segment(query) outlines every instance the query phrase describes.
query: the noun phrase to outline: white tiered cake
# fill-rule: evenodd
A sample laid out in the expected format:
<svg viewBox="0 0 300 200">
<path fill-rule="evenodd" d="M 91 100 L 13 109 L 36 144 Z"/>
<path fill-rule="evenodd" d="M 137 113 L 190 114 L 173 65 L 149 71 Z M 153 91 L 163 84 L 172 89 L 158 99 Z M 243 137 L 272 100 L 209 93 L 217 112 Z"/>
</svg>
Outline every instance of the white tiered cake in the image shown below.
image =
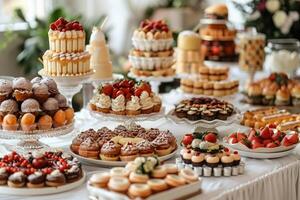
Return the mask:
<svg viewBox="0 0 300 200">
<path fill-rule="evenodd" d="M 90 43 L 87 47 L 87 49 L 91 55 L 90 64 L 90 65 L 95 71 L 95 72 L 92 78 L 96 79 L 108 79 L 112 78 L 112 63 L 110 58 L 108 46 L 106 44 L 105 37 L 103 33 L 100 28 L 97 27 L 93 27 L 92 33 L 90 39 Z"/>
</svg>

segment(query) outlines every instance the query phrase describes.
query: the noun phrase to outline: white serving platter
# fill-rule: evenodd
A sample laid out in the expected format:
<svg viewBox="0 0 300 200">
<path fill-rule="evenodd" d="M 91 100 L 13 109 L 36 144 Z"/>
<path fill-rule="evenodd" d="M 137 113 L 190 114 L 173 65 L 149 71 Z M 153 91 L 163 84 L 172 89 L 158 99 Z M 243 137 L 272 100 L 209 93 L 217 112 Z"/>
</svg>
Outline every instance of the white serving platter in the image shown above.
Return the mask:
<svg viewBox="0 0 300 200">
<path fill-rule="evenodd" d="M 281 152 L 267 153 L 261 153 L 253 152 L 243 151 L 239 150 L 239 154 L 244 157 L 260 159 L 264 159 L 277 158 L 283 157 L 288 155 L 292 153 L 294 149 L 292 149 L 285 151 Z"/>
<path fill-rule="evenodd" d="M 30 188 L 26 187 L 20 188 L 14 188 L 6 186 L 0 186 L 0 194 L 15 195 L 25 196 L 42 195 L 48 195 L 53 194 L 60 193 L 71 190 L 82 185 L 85 181 L 86 179 L 86 175 L 84 171 L 83 173 L 83 177 L 79 180 L 75 182 L 66 184 L 58 187 L 52 187 L 34 188 Z"/>
</svg>

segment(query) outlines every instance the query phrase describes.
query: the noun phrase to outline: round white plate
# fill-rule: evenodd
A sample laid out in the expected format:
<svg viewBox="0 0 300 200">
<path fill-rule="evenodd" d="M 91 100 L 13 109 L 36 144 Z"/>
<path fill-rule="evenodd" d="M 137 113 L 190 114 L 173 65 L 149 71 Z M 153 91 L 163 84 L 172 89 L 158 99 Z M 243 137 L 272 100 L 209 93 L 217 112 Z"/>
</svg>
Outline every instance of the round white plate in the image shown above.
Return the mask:
<svg viewBox="0 0 300 200">
<path fill-rule="evenodd" d="M 89 109 L 90 114 L 95 118 L 97 118 L 101 120 L 118 121 L 126 121 L 130 119 L 137 121 L 143 121 L 145 120 L 150 121 L 154 121 L 164 117 L 165 115 L 165 108 L 163 107 L 162 106 L 159 112 L 155 112 L 148 114 L 132 115 L 134 116 L 124 115 L 119 115 L 107 113 L 103 113 L 95 111 L 93 111 Z"/>
<path fill-rule="evenodd" d="M 124 161 L 106 161 L 98 159 L 92 159 L 80 156 L 81 155 L 76 154 L 69 148 L 70 153 L 75 157 L 82 163 L 107 167 L 117 167 L 124 166 L 128 163 Z M 171 158 L 175 155 L 176 155 L 177 149 L 171 153 L 165 156 L 158 157 L 158 159 L 162 162 L 167 160 Z"/>
<path fill-rule="evenodd" d="M 260 153 L 244 151 L 238 150 L 239 154 L 244 157 L 255 158 L 259 159 L 263 159 L 278 158 L 286 156 L 290 154 L 291 154 L 294 149 L 292 149 L 285 151 L 281 152 L 267 153 Z"/>
<path fill-rule="evenodd" d="M 167 114 L 166 116 L 170 119 L 176 123 L 186 123 L 194 125 L 196 124 L 200 126 L 207 127 L 207 128 L 212 126 L 216 127 L 219 126 L 228 125 L 240 121 L 240 115 L 238 110 L 236 108 L 235 111 L 236 113 L 228 117 L 227 120 L 225 120 L 215 119 L 210 121 L 201 119 L 201 120 L 192 121 L 187 119 L 188 118 L 178 118 L 174 113 L 173 115 L 174 109 L 171 109 Z"/>
<path fill-rule="evenodd" d="M 83 171 L 83 177 L 79 180 L 75 182 L 66 184 L 58 187 L 52 187 L 34 188 L 30 188 L 26 187 L 22 188 L 14 188 L 6 186 L 0 186 L 0 194 L 17 195 L 27 196 L 38 195 L 46 195 L 59 193 L 67 191 L 75 188 L 78 187 L 84 183 L 86 178 L 86 175 Z"/>
<path fill-rule="evenodd" d="M 293 149 L 298 145 L 296 144 L 289 146 L 280 146 L 273 148 L 264 148 L 266 147 L 261 148 L 251 149 L 242 144 L 238 143 L 234 144 L 230 144 L 226 142 L 224 142 L 224 145 L 230 148 L 231 148 L 247 152 L 258 153 L 271 153 L 287 151 Z"/>
</svg>

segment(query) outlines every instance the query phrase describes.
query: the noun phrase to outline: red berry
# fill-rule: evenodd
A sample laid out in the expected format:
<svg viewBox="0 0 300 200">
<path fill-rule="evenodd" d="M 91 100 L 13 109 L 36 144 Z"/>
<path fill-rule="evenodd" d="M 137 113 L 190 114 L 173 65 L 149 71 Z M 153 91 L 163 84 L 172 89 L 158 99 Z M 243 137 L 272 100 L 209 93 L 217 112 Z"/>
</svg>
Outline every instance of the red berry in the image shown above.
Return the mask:
<svg viewBox="0 0 300 200">
<path fill-rule="evenodd" d="M 117 97 L 121 95 L 122 95 L 124 96 L 124 92 L 122 90 L 118 90 L 120 91 L 117 91 L 116 96 Z"/>
<path fill-rule="evenodd" d="M 56 30 L 57 28 L 55 24 L 53 23 L 50 24 L 50 29 L 52 30 Z"/>
<path fill-rule="evenodd" d="M 204 138 L 205 141 L 213 143 L 216 143 L 217 139 L 217 138 L 216 134 L 212 133 L 209 133 L 205 135 Z"/>
<path fill-rule="evenodd" d="M 112 85 L 108 84 L 106 85 L 105 85 L 102 87 L 102 91 L 105 95 L 110 96 L 112 95 L 113 89 Z"/>
<path fill-rule="evenodd" d="M 140 96 L 143 91 L 141 88 L 137 88 L 134 92 L 135 96 L 141 97 Z"/>
<path fill-rule="evenodd" d="M 185 146 L 187 146 L 191 144 L 194 138 L 192 134 L 185 134 L 182 140 L 182 144 Z"/>
</svg>

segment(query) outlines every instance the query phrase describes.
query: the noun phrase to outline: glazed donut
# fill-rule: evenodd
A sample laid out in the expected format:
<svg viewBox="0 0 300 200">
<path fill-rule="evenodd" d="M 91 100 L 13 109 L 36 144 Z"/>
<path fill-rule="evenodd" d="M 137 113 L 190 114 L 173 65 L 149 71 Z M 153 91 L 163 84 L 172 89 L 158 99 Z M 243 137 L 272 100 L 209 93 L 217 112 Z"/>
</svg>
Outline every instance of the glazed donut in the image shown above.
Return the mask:
<svg viewBox="0 0 300 200">
<path fill-rule="evenodd" d="M 134 162 L 135 161 L 131 161 L 127 163 L 125 167 L 125 169 L 129 171 L 130 172 L 132 172 L 136 170 L 137 166 Z"/>
<path fill-rule="evenodd" d="M 166 164 L 163 165 L 163 166 L 166 170 L 168 174 L 177 174 L 178 173 L 178 169 L 176 165 L 177 164 L 168 163 Z"/>
<path fill-rule="evenodd" d="M 120 192 L 126 192 L 128 189 L 130 184 L 128 179 L 124 177 L 114 177 L 110 178 L 110 179 L 108 183 L 108 188 L 113 191 Z"/>
<path fill-rule="evenodd" d="M 123 167 L 115 167 L 111 169 L 110 172 L 110 176 L 113 177 L 128 177 L 130 172 L 126 169 Z"/>
<path fill-rule="evenodd" d="M 135 172 L 131 172 L 129 176 L 129 180 L 133 183 L 145 183 L 147 182 L 149 178 L 148 175 L 143 174 L 139 174 Z"/>
<path fill-rule="evenodd" d="M 168 186 L 164 180 L 162 179 L 151 179 L 147 181 L 147 183 L 153 191 L 157 192 L 165 190 L 169 187 Z"/>
<path fill-rule="evenodd" d="M 157 167 L 152 171 L 151 176 L 151 177 L 156 178 L 163 178 L 167 175 L 167 171 L 163 166 L 159 166 Z"/>
<path fill-rule="evenodd" d="M 110 174 L 106 172 L 102 172 L 104 173 L 97 173 L 92 175 L 90 179 L 90 185 L 97 187 L 102 187 L 100 188 L 106 187 L 108 182 L 109 182 L 110 176 Z"/>
<path fill-rule="evenodd" d="M 183 177 L 177 175 L 171 174 L 170 174 L 166 176 L 165 181 L 167 184 L 173 187 L 178 187 L 176 186 L 184 185 L 186 181 L 185 180 Z"/>
<path fill-rule="evenodd" d="M 188 183 L 197 181 L 198 179 L 198 177 L 194 171 L 188 168 L 184 168 L 186 169 L 181 169 L 179 173 L 179 176 L 183 177 Z"/>
<path fill-rule="evenodd" d="M 151 195 L 151 189 L 149 185 L 145 184 L 131 184 L 129 188 L 129 195 L 133 197 L 138 197 L 145 198 Z"/>
</svg>

